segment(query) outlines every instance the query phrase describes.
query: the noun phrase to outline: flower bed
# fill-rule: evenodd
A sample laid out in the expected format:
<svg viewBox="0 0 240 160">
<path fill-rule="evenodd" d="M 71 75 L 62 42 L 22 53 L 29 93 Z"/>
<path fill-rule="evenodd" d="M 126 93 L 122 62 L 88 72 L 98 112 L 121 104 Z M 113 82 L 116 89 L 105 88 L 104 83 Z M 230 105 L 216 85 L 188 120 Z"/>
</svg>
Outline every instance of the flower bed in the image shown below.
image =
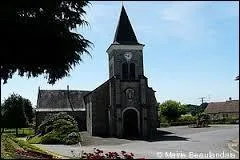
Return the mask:
<svg viewBox="0 0 240 160">
<path fill-rule="evenodd" d="M 110 152 L 104 153 L 102 150 L 94 148 L 94 152 L 92 153 L 85 153 L 85 151 L 81 157 L 83 159 L 134 159 L 134 154 L 132 153 L 128 153 L 124 151 L 120 151 L 122 152 L 120 154 L 116 152 Z M 139 159 L 143 159 L 145 158 L 141 158 Z"/>
<path fill-rule="evenodd" d="M 28 150 L 29 151 L 24 150 L 16 149 L 16 157 L 20 159 L 53 159 L 53 156 L 44 154 L 42 153 L 37 152 Z"/>
</svg>

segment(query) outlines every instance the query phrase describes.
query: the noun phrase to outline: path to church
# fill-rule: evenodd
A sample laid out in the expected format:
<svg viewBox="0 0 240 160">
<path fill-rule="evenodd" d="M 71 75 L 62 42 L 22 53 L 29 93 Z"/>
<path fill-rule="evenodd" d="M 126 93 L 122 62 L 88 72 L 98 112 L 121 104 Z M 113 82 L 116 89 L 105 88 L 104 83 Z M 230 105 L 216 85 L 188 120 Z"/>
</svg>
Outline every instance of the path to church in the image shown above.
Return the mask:
<svg viewBox="0 0 240 160">
<path fill-rule="evenodd" d="M 79 145 L 65 146 L 67 145 L 36 145 L 49 151 L 65 156 L 70 156 L 79 154 L 83 150 L 87 152 L 93 151 L 93 148 L 97 148 L 107 152 L 111 151 L 115 151 L 120 153 L 122 150 L 134 153 L 136 158 L 173 158 L 174 154 L 180 153 L 184 156 L 185 155 L 189 156 L 190 152 L 192 154 L 191 156 L 199 156 L 201 154 L 205 154 L 211 152 L 214 155 L 223 153 L 224 155 L 229 154 L 233 155 L 234 153 L 235 158 L 239 158 L 239 154 L 229 149 L 228 145 L 231 143 L 231 140 L 239 138 L 239 125 L 215 125 L 208 128 L 189 128 L 186 126 L 177 127 L 161 128 L 160 130 L 169 134 L 162 135 L 159 139 L 152 142 L 140 141 L 127 140 L 112 138 L 94 138 L 94 140 L 99 142 L 94 145 L 88 146 L 84 146 L 80 147 Z M 101 142 L 104 145 L 99 145 Z M 196 158 L 198 157 L 191 157 Z"/>
</svg>

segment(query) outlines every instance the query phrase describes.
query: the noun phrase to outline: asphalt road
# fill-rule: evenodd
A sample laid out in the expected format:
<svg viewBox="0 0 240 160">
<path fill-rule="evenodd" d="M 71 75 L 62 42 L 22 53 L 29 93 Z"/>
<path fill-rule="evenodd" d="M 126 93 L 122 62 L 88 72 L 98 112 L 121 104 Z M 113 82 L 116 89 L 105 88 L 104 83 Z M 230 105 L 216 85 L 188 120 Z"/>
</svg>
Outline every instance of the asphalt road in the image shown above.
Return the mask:
<svg viewBox="0 0 240 160">
<path fill-rule="evenodd" d="M 159 129 L 162 135 L 152 141 L 153 142 L 135 140 L 133 141 L 117 139 L 112 139 L 109 141 L 122 141 L 126 143 L 119 143 L 116 145 L 111 145 L 102 143 L 102 145 L 83 146 L 75 145 L 71 146 L 59 145 L 36 145 L 49 151 L 57 153 L 61 155 L 68 156 L 79 155 L 83 149 L 86 152 L 92 152 L 93 148 L 97 148 L 107 152 L 114 151 L 119 152 L 123 150 L 129 152 L 135 153 L 135 158 L 155 158 L 168 159 L 181 158 L 185 159 L 187 158 L 196 159 L 200 158 L 201 159 L 215 158 L 216 159 L 227 159 L 232 158 L 236 159 L 240 156 L 229 149 L 228 144 L 234 139 L 239 138 L 239 125 L 215 125 L 208 128 L 189 128 L 186 126 L 163 128 Z M 110 140 L 105 138 L 106 142 Z M 104 139 L 103 137 L 101 143 Z"/>
</svg>

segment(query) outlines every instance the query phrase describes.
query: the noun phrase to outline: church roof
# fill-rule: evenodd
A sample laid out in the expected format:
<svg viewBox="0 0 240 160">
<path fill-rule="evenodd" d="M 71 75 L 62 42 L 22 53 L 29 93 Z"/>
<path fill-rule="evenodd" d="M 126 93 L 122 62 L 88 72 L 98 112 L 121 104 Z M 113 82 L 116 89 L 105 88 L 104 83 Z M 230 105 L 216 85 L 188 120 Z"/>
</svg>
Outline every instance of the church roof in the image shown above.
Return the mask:
<svg viewBox="0 0 240 160">
<path fill-rule="evenodd" d="M 83 101 L 83 97 L 90 91 L 72 90 L 39 90 L 37 104 L 36 111 L 72 111 L 71 107 L 71 103 L 74 109 L 74 111 L 85 111 L 85 105 Z"/>
<path fill-rule="evenodd" d="M 136 37 L 133 29 L 131 25 L 130 21 L 128 17 L 125 9 L 123 5 L 122 8 L 119 20 L 115 34 L 115 35 L 114 39 L 113 44 L 134 44 L 139 44 Z"/>
</svg>

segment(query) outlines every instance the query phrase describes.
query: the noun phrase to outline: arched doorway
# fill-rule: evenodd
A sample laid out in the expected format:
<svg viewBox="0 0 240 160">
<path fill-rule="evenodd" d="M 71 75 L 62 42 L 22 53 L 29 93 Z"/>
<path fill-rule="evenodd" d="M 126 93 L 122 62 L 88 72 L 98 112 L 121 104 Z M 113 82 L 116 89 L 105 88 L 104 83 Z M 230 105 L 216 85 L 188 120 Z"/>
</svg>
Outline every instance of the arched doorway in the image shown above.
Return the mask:
<svg viewBox="0 0 240 160">
<path fill-rule="evenodd" d="M 138 115 L 136 111 L 132 109 L 127 109 L 123 114 L 123 136 L 126 137 L 139 137 L 138 120 Z"/>
</svg>

